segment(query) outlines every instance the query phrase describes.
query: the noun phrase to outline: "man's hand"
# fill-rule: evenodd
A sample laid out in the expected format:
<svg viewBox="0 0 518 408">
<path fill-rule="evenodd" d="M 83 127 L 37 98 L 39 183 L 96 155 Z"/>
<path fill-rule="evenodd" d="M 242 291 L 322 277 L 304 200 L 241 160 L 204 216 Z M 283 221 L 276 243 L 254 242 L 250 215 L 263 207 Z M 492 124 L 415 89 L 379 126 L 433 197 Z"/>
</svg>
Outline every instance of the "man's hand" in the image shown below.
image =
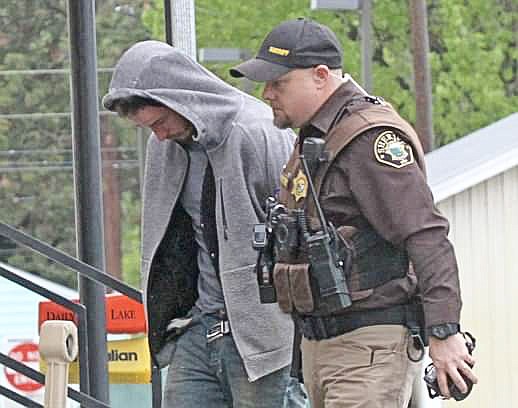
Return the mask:
<svg viewBox="0 0 518 408">
<path fill-rule="evenodd" d="M 475 384 L 479 381 L 471 369 L 475 364 L 475 360 L 468 350 L 466 344 L 466 340 L 461 333 L 457 334 L 450 336 L 443 340 L 430 336 L 429 339 L 429 353 L 434 365 L 436 369 L 438 383 L 442 394 L 446 399 L 451 397 L 448 387 L 448 378 L 453 382 L 462 393 L 466 393 L 469 389 L 461 375 L 461 373 Z"/>
</svg>

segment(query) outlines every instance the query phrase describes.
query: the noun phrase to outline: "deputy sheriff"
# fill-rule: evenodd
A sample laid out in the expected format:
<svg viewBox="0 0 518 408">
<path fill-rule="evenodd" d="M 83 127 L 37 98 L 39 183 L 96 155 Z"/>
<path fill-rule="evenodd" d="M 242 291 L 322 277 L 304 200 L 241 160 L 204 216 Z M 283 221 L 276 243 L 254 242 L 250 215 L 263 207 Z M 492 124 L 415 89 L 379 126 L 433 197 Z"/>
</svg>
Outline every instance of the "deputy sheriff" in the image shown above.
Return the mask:
<svg viewBox="0 0 518 408">
<path fill-rule="evenodd" d="M 273 275 L 281 309 L 294 315 L 303 336 L 301 344 L 303 375 L 313 408 L 360 407 L 407 408 L 415 376 L 420 375 L 419 353 L 420 343 L 416 328 L 421 327 L 429 340 L 429 352 L 437 371 L 438 382 L 443 396 L 449 397 L 448 381 L 453 382 L 462 393 L 468 391 L 463 376 L 476 384 L 477 379 L 472 370 L 475 360 L 469 353 L 459 327 L 461 304 L 457 263 L 453 247 L 448 238 L 449 223 L 435 207 L 430 189 L 427 185 L 423 150 L 415 131 L 391 106 L 380 98 L 370 96 L 348 75 L 342 73 L 343 51 L 335 35 L 328 27 L 306 19 L 284 21 L 267 35 L 256 57 L 231 69 L 231 75 L 265 83 L 263 96 L 272 106 L 275 125 L 280 128 L 301 128 L 296 148 L 281 176 L 280 200 L 289 210 L 303 209 L 311 231 L 319 228 L 318 212 L 308 188 L 312 180 L 325 219 L 337 229 L 340 241 L 350 249 L 352 264 L 345 273 L 351 305 L 344 303 L 343 309 L 330 312 L 322 293 L 316 290 L 306 246 L 301 242 L 297 259 L 278 259 Z M 318 159 L 317 169 L 308 175 L 300 161 L 303 144 L 308 138 L 324 139 L 325 150 Z"/>
</svg>

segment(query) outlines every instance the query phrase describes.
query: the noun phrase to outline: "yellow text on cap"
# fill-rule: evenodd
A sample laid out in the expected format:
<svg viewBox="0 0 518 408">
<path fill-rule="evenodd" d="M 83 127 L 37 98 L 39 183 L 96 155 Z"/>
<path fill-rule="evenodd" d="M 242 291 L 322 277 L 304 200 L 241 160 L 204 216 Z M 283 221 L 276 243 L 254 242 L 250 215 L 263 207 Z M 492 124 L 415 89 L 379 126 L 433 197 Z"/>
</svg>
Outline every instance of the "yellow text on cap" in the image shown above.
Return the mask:
<svg viewBox="0 0 518 408">
<path fill-rule="evenodd" d="M 290 51 L 286 49 L 277 48 L 277 47 L 270 46 L 268 50 L 271 53 L 283 56 L 285 56 L 289 55 Z"/>
</svg>

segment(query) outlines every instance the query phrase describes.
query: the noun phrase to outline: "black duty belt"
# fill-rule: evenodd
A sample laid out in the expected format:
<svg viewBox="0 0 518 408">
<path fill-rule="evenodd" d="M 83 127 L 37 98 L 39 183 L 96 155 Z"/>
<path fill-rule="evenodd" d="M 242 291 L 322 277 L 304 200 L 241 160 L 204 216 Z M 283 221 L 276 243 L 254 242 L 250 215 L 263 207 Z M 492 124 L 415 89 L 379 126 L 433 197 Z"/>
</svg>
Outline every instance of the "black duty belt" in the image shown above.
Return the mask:
<svg viewBox="0 0 518 408">
<path fill-rule="evenodd" d="M 362 327 L 375 325 L 390 324 L 399 324 L 414 328 L 420 320 L 419 315 L 421 310 L 421 305 L 410 304 L 393 306 L 388 308 L 346 312 L 345 314 L 319 317 L 315 316 L 297 316 L 297 323 L 304 337 L 310 340 L 318 340 L 327 339 L 338 336 Z"/>
</svg>

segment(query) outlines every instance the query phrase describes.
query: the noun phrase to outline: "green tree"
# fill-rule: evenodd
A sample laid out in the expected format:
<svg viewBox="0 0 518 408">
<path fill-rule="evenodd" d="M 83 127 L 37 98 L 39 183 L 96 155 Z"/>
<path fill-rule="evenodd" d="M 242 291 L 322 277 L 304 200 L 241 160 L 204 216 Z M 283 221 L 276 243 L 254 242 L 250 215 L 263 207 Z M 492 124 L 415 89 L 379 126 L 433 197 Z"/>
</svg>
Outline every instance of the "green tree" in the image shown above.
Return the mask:
<svg viewBox="0 0 518 408">
<path fill-rule="evenodd" d="M 49 116 L 49 114 L 70 112 L 69 80 L 67 75 L 53 73 L 33 75 L 12 74 L 6 75 L 4 71 L 48 69 L 66 69 L 70 66 L 67 27 L 67 0 L 44 0 L 37 2 L 30 0 L 7 0 L 0 3 L 0 115 L 0 192 L 0 200 L 3 209 L 1 221 L 11 224 L 73 256 L 76 252 L 72 160 L 71 118 L 66 114 Z M 97 26 L 98 67 L 112 67 L 121 52 L 131 44 L 148 36 L 140 17 L 146 0 L 128 0 L 123 8 L 114 0 L 98 0 L 96 4 Z M 119 137 L 115 147 L 119 147 L 115 163 L 104 163 L 104 172 L 107 166 L 115 166 L 122 192 L 133 200 L 133 205 L 122 206 L 123 234 L 133 235 L 139 218 L 132 215 L 138 207 L 138 165 L 135 152 L 136 134 L 121 121 L 110 115 L 102 115 L 102 125 Z M 71 286 L 75 286 L 75 275 L 52 263 L 23 249 L 0 254 L 1 259 Z M 99 73 L 100 97 L 106 92 L 110 73 Z M 128 273 L 138 276 L 138 262 Z M 14 116 L 29 113 L 40 114 L 20 117 Z"/>
<path fill-rule="evenodd" d="M 0 198 L 3 210 L 2 221 L 7 222 L 70 253 L 75 251 L 73 236 L 74 226 L 72 192 L 72 174 L 70 166 L 70 120 L 65 116 L 44 117 L 35 115 L 21 119 L 12 116 L 1 120 L 0 147 L 3 153 Z M 1 29 L 0 70 L 19 70 L 64 68 L 66 32 L 65 26 L 66 12 L 57 2 L 44 1 L 37 9 L 32 1 L 2 2 L 0 9 Z M 16 74 L 0 77 L 0 112 L 5 115 L 45 112 L 68 112 L 68 84 L 62 75 L 47 74 L 26 76 Z M 64 275 L 60 269 L 24 250 L 18 250 L 10 258 L 13 263 L 48 273 L 64 283 L 73 284 L 73 275 Z M 5 157 L 6 151 L 15 152 Z"/>
<path fill-rule="evenodd" d="M 429 0 L 428 6 L 432 75 L 434 118 L 434 128 L 438 145 L 448 143 L 514 112 L 518 106 L 517 49 L 518 25 L 516 17 L 518 10 L 517 1 L 510 0 L 442 2 L 437 0 Z M 266 3 L 255 0 L 243 0 L 230 6 L 225 0 L 197 0 L 196 5 L 196 31 L 198 47 L 231 47 L 246 48 L 255 52 L 268 31 L 281 21 L 301 16 L 310 17 L 329 26 L 336 32 L 344 47 L 344 69 L 358 79 L 360 70 L 359 31 L 359 12 L 309 11 L 309 0 L 288 0 Z M 373 15 L 374 48 L 373 57 L 374 93 L 382 96 L 396 107 L 402 115 L 413 123 L 415 119 L 415 107 L 408 2 L 403 0 L 378 0 L 374 2 Z M 145 13 L 144 20 L 152 31 L 155 38 L 164 39 L 162 0 L 155 0 L 152 8 Z M 232 84 L 239 85 L 239 81 L 228 76 L 228 68 L 233 64 L 207 64 L 207 67 Z M 259 85 L 253 93 L 260 97 Z"/>
<path fill-rule="evenodd" d="M 17 117 L 12 115 L 35 113 L 70 112 L 68 75 L 49 74 L 34 75 L 0 75 L 0 201 L 3 210 L 1 219 L 70 254 L 75 254 L 74 197 L 73 188 L 71 123 L 68 115 Z M 518 104 L 518 29 L 516 0 L 480 0 L 449 2 L 429 0 L 428 5 L 434 112 L 434 127 L 438 144 L 445 144 L 516 111 Z M 244 0 L 230 4 L 225 0 L 197 0 L 196 5 L 197 47 L 239 47 L 255 52 L 267 32 L 280 21 L 301 16 L 310 17 L 330 26 L 338 35 L 344 47 L 344 69 L 356 78 L 360 77 L 359 12 L 309 11 L 309 0 L 286 0 L 266 3 L 258 0 Z M 0 71 L 39 69 L 65 69 L 69 67 L 66 0 L 6 0 L 0 3 Z M 384 96 L 412 123 L 415 119 L 408 2 L 401 0 L 376 0 L 374 4 L 373 29 L 373 57 L 374 94 Z M 149 37 L 164 39 L 163 0 L 96 0 L 98 67 L 112 67 L 123 50 L 135 42 Z M 103 115 L 101 121 L 103 131 L 114 135 L 117 151 L 113 162 L 105 162 L 117 175 L 121 190 L 123 277 L 135 285 L 139 282 L 139 229 L 140 197 L 135 148 L 138 142 L 135 131 L 123 121 L 112 115 Z M 22 249 L 0 252 L 0 259 L 74 286 L 74 275 Z M 232 64 L 207 64 L 208 68 L 230 83 L 241 87 L 241 81 L 228 76 L 228 69 Z M 99 73 L 99 95 L 106 93 L 110 73 Z M 262 88 L 259 84 L 252 92 L 259 97 Z"/>
<path fill-rule="evenodd" d="M 517 110 L 518 104 L 518 86 L 517 69 L 518 53 L 517 48 L 518 28 L 516 19 L 518 4 L 512 1 L 492 1 L 475 0 L 468 2 L 439 2 L 431 8 L 430 22 L 432 57 L 435 130 L 440 137 L 441 144 L 447 143 L 481 127 L 485 126 Z"/>
</svg>

